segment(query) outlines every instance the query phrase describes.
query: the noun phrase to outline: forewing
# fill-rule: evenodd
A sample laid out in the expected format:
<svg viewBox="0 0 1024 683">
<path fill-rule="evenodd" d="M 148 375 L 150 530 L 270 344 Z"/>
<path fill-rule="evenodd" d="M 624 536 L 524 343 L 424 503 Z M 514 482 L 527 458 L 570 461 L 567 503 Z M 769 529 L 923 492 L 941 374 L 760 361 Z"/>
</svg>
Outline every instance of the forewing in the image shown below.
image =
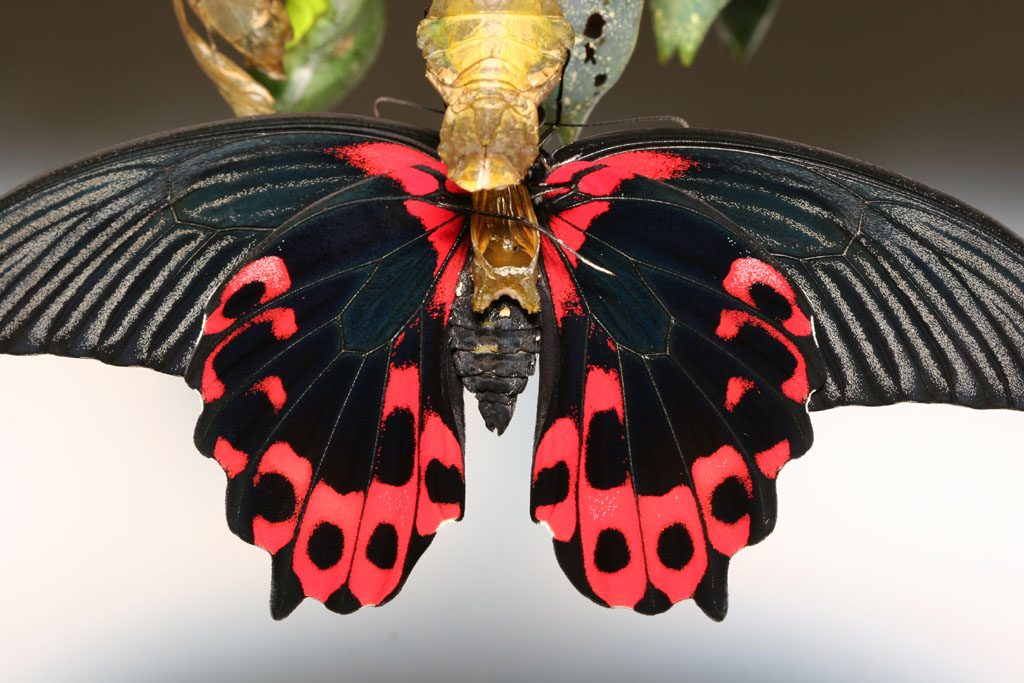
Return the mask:
<svg viewBox="0 0 1024 683">
<path fill-rule="evenodd" d="M 355 118 L 302 116 L 248 119 L 204 126 L 139 141 L 77 162 L 21 187 L 0 200 L 0 352 L 15 354 L 50 353 L 67 356 L 96 358 L 115 365 L 138 365 L 182 375 L 199 334 L 204 306 L 216 288 L 245 262 L 248 250 L 302 208 L 369 175 L 359 163 L 333 155 L 329 150 L 372 140 L 391 140 L 428 151 L 432 144 L 416 131 Z"/>
<path fill-rule="evenodd" d="M 217 460 L 228 474 L 227 515 L 230 528 L 240 537 L 269 551 L 273 557 L 272 613 L 279 618 L 291 612 L 306 595 L 319 599 L 334 611 L 346 613 L 393 598 L 442 521 L 461 518 L 464 498 L 461 391 L 446 344 L 445 329 L 457 278 L 467 254 L 460 213 L 436 206 L 440 202 L 458 205 L 461 199 L 448 193 L 441 163 L 409 147 L 382 142 L 334 147 L 332 155 L 364 167 L 372 177 L 329 196 L 299 213 L 250 253 L 247 264 L 212 298 L 201 338 L 185 379 L 203 394 L 204 408 L 194 436 L 199 450 Z"/>
<path fill-rule="evenodd" d="M 560 158 L 568 160 L 598 159 L 612 154 L 621 160 L 653 152 L 676 159 L 677 170 L 660 177 L 717 208 L 765 246 L 811 304 L 826 371 L 826 384 L 810 398 L 812 410 L 851 404 L 880 405 L 906 401 L 954 403 L 979 408 L 1024 408 L 1024 245 L 1018 237 L 988 217 L 954 199 L 915 182 L 861 162 L 792 143 L 749 135 L 693 130 L 610 136 L 563 149 Z"/>
<path fill-rule="evenodd" d="M 602 604 L 656 614 L 691 596 L 713 618 L 723 618 L 726 608 L 726 572 L 729 558 L 743 546 L 757 542 L 771 531 L 775 518 L 775 479 L 781 465 L 810 447 L 811 429 L 804 401 L 819 382 L 818 357 L 802 299 L 777 268 L 775 261 L 722 214 L 676 189 L 638 176 L 627 167 L 574 163 L 557 168 L 548 178 L 538 207 L 560 244 L 544 239 L 543 264 L 552 305 L 545 326 L 537 441 L 533 471 L 532 514 L 551 528 L 559 562 L 577 589 Z M 652 176 L 664 159 L 654 156 Z"/>
</svg>

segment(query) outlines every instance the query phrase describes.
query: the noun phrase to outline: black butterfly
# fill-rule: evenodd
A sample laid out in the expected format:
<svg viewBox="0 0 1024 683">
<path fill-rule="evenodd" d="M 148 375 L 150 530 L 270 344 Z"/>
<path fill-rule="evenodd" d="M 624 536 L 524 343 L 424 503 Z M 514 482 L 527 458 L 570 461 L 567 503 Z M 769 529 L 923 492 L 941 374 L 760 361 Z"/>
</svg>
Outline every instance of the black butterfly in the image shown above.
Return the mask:
<svg viewBox="0 0 1024 683">
<path fill-rule="evenodd" d="M 135 143 L 63 168 L 0 199 L 0 351 L 17 354 L 50 353 L 146 367 L 183 377 L 204 396 L 195 444 L 228 472 L 227 515 L 233 532 L 273 554 L 272 613 L 284 617 L 307 595 L 342 613 L 393 598 L 442 521 L 462 518 L 462 367 L 453 352 L 540 353 L 540 397 L 532 488 L 533 515 L 552 529 L 558 561 L 577 588 L 599 603 L 655 614 L 690 596 L 714 619 L 725 616 L 727 563 L 736 550 L 765 538 L 775 522 L 775 475 L 811 445 L 810 409 L 914 401 L 1022 409 L 1024 400 L 1024 244 L 1007 230 L 956 200 L 879 169 L 811 148 L 749 135 L 693 130 L 614 134 L 568 145 L 540 164 L 530 185 L 540 225 L 550 234 L 542 238 L 541 312 L 512 324 L 499 304 L 486 317 L 466 311 L 469 197 L 447 182 L 433 133 L 372 119 L 309 116 L 252 119 L 205 126 Z M 460 319 L 496 333 L 486 349 L 458 348 Z M 511 335 L 522 338 L 513 349 L 499 348 Z"/>
</svg>

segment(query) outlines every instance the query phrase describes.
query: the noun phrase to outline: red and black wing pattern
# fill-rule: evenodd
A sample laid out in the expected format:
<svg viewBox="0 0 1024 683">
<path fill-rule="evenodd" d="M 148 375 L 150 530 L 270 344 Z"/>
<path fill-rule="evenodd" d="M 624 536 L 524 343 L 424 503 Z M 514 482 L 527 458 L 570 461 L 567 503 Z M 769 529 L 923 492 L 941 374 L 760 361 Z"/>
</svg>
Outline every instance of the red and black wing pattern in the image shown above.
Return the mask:
<svg viewBox="0 0 1024 683">
<path fill-rule="evenodd" d="M 458 277 L 468 253 L 461 214 L 436 205 L 457 205 L 440 162 L 408 146 L 377 142 L 332 147 L 328 150 L 336 159 L 362 167 L 372 176 L 305 208 L 249 253 L 247 264 L 212 298 L 202 336 L 185 378 L 202 393 L 205 406 L 194 435 L 198 448 L 221 463 L 228 475 L 227 514 L 230 528 L 243 539 L 273 554 L 272 613 L 281 619 L 309 595 L 342 613 L 385 602 L 396 594 L 442 522 L 461 518 L 464 498 L 463 470 L 462 387 L 455 375 L 445 331 Z"/>
<path fill-rule="evenodd" d="M 231 528 L 242 537 L 274 554 L 273 613 L 283 617 L 309 594 L 344 612 L 393 597 L 441 522 L 462 517 L 462 388 L 454 379 L 444 331 L 458 273 L 468 253 L 457 212 L 464 202 L 433 155 L 437 135 L 381 121 L 353 117 L 304 115 L 236 120 L 154 137 L 85 159 L 33 182 L 0 199 L 0 351 L 19 354 L 45 353 L 96 358 L 115 365 L 139 365 L 182 376 L 203 393 L 205 407 L 195 434 L 200 451 L 216 459 L 228 473 L 227 515 Z"/>
<path fill-rule="evenodd" d="M 204 307 L 216 288 L 244 263 L 247 250 L 300 210 L 332 192 L 368 176 L 363 167 L 325 153 L 327 147 L 371 141 L 392 141 L 427 151 L 437 146 L 431 135 L 392 124 L 349 117 L 304 116 L 244 119 L 192 128 L 135 142 L 89 157 L 29 183 L 0 199 L 0 353 L 92 357 L 116 365 L 138 365 L 181 376 L 199 335 Z"/>
<path fill-rule="evenodd" d="M 985 215 L 944 194 L 880 168 L 817 149 L 754 135 L 694 130 L 676 130 L 607 136 L 562 149 L 555 157 L 567 163 L 642 150 L 664 154 L 689 164 L 692 171 L 663 179 L 718 209 L 767 248 L 789 280 L 805 295 L 813 312 L 825 369 L 826 384 L 810 398 L 812 410 L 852 404 L 883 405 L 904 401 L 953 403 L 978 408 L 1024 408 L 1024 244 L 1021 239 Z"/>
<path fill-rule="evenodd" d="M 631 152 L 557 166 L 540 190 L 538 212 L 562 245 L 545 238 L 541 250 L 551 306 L 544 325 L 539 414 L 531 505 L 534 519 L 550 526 L 560 564 L 578 590 L 599 603 L 655 614 L 691 596 L 712 618 L 721 619 L 726 612 L 726 571 L 730 557 L 743 546 L 758 542 L 771 531 L 775 518 L 775 477 L 783 463 L 805 452 L 813 439 L 805 401 L 820 384 L 819 359 L 803 299 L 762 247 L 721 213 L 661 181 L 692 171 L 692 164 L 673 155 Z"/>
</svg>

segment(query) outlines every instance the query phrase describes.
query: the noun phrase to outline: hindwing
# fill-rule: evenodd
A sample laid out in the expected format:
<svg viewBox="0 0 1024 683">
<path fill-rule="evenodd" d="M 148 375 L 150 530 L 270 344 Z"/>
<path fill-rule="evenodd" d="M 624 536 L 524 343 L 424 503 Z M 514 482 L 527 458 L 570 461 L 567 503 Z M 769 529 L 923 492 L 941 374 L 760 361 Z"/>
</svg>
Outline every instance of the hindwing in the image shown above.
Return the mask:
<svg viewBox="0 0 1024 683">
<path fill-rule="evenodd" d="M 435 206 L 446 194 L 440 163 L 413 149 L 383 142 L 331 148 L 332 155 L 363 165 L 373 176 L 305 208 L 250 253 L 250 261 L 212 298 L 201 340 L 185 378 L 203 394 L 204 408 L 195 432 L 198 449 L 218 460 L 228 474 L 227 515 L 233 532 L 273 554 L 272 612 L 285 617 L 307 595 L 342 613 L 389 600 L 397 592 L 441 522 L 461 518 L 464 496 L 461 386 L 456 379 L 445 332 L 457 278 L 468 252 L 461 215 Z"/>
<path fill-rule="evenodd" d="M 634 158 L 624 155 L 560 166 L 549 175 L 539 206 L 558 242 L 544 240 L 543 262 L 552 304 L 545 332 L 540 413 L 533 476 L 532 513 L 551 528 L 559 561 L 576 588 L 599 603 L 655 614 L 691 596 L 714 619 L 725 616 L 725 580 L 728 560 L 739 548 L 763 539 L 775 521 L 775 478 L 781 465 L 809 448 L 812 434 L 804 401 L 820 382 L 819 362 L 805 303 L 770 255 L 720 212 L 678 190 L 635 173 L 637 161 L 666 167 L 645 170 L 654 177 L 687 171 L 671 157 Z"/>
</svg>

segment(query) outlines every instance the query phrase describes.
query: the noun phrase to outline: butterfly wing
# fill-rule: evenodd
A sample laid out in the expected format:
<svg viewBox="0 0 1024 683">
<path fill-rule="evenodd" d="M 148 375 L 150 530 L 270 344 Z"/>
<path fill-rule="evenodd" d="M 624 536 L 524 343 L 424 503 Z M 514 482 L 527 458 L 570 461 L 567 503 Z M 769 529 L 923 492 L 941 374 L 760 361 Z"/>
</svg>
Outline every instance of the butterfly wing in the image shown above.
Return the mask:
<svg viewBox="0 0 1024 683">
<path fill-rule="evenodd" d="M 247 256 L 248 262 L 212 299 L 198 348 L 185 377 L 202 394 L 205 406 L 194 435 L 198 449 L 218 460 L 228 474 L 227 511 L 230 528 L 243 539 L 267 549 L 273 556 L 272 613 L 281 619 L 309 595 L 341 613 L 384 602 L 396 594 L 441 522 L 462 518 L 463 485 L 461 385 L 455 375 L 445 330 L 458 276 L 468 253 L 460 214 L 435 205 L 446 198 L 444 171 L 438 162 L 408 147 L 381 142 L 333 148 L 335 156 L 365 165 L 375 176 L 331 195 L 301 211 Z"/>
<path fill-rule="evenodd" d="M 1024 245 L 1019 237 L 983 214 L 944 194 L 888 171 L 817 149 L 753 135 L 676 129 L 637 135 L 614 135 L 562 149 L 560 160 L 588 160 L 614 155 L 640 162 L 644 153 L 659 152 L 674 158 L 682 171 L 663 174 L 661 179 L 711 204 L 766 246 L 791 282 L 806 296 L 815 317 L 816 335 L 825 363 L 826 384 L 810 398 L 812 410 L 852 404 L 883 405 L 903 401 L 954 403 L 978 408 L 1024 408 Z"/>
<path fill-rule="evenodd" d="M 767 535 L 775 522 L 775 477 L 783 463 L 805 452 L 813 438 L 804 401 L 820 383 L 819 360 L 804 300 L 764 249 L 718 211 L 674 188 L 638 175 L 607 157 L 598 164 L 577 161 L 555 169 L 547 179 L 539 205 L 560 245 L 547 238 L 542 244 L 543 267 L 551 303 L 544 326 L 538 430 L 533 472 L 532 515 L 552 530 L 558 560 L 576 588 L 599 603 L 655 614 L 691 596 L 713 618 L 723 618 L 726 608 L 725 578 L 730 556 Z"/>
<path fill-rule="evenodd" d="M 338 612 L 347 612 L 392 598 L 442 522 L 462 517 L 462 388 L 455 377 L 444 331 L 458 273 L 467 255 L 458 208 L 463 201 L 446 182 L 443 165 L 427 152 L 437 145 L 429 136 L 379 121 L 305 116 L 240 120 L 151 139 L 85 160 L 19 189 L 0 201 L 0 341 L 3 351 L 93 357 L 118 365 L 140 365 L 183 376 L 202 393 L 204 408 L 194 436 L 199 450 L 218 461 L 228 474 L 227 517 L 233 531 L 273 554 L 272 614 L 285 617 L 306 595 L 316 597 Z M 445 201 L 456 211 L 436 207 Z"/>
<path fill-rule="evenodd" d="M 392 140 L 424 150 L 431 149 L 431 141 L 415 130 L 355 118 L 302 116 L 241 120 L 189 129 L 136 142 L 90 157 L 33 181 L 0 199 L 0 352 L 14 354 L 42 353 L 94 358 L 116 365 L 138 365 L 181 376 L 199 334 L 204 306 L 218 285 L 244 262 L 244 253 L 295 213 L 329 193 L 367 177 L 365 169 L 325 152 L 327 148 L 371 140 Z"/>
</svg>

